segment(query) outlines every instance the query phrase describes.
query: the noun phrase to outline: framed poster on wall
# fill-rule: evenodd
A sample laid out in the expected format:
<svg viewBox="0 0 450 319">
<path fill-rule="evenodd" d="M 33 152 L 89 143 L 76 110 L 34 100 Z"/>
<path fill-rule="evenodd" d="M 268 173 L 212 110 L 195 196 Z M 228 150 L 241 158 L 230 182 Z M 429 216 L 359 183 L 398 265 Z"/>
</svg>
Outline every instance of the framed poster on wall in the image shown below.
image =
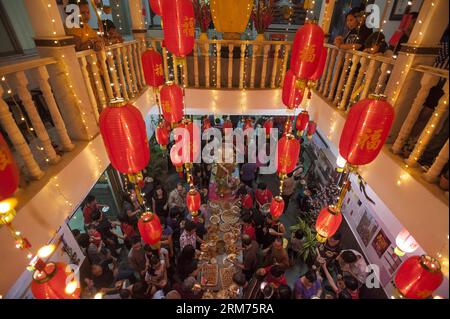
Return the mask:
<svg viewBox="0 0 450 319">
<path fill-rule="evenodd" d="M 390 246 L 391 242 L 382 229 L 380 229 L 380 230 L 374 239 L 372 243 L 372 246 L 377 254 L 380 259 L 386 251 Z"/>
<path fill-rule="evenodd" d="M 393 4 L 389 19 L 391 20 L 398 21 L 402 20 L 403 15 L 409 13 L 410 7 L 408 4 L 409 0 L 394 0 L 394 4 Z"/>
<path fill-rule="evenodd" d="M 356 229 L 361 239 L 366 247 L 367 247 L 371 240 L 375 234 L 375 233 L 378 228 L 378 224 L 376 220 L 372 215 L 367 209 L 365 209 L 362 217 Z"/>
</svg>

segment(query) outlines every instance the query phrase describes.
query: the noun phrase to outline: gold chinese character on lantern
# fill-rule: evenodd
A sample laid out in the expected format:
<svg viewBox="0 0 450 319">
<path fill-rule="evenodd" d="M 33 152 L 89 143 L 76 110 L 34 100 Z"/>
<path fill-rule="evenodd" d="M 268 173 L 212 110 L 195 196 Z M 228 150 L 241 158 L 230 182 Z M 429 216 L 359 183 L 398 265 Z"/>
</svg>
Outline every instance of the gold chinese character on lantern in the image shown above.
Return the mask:
<svg viewBox="0 0 450 319">
<path fill-rule="evenodd" d="M 287 167 L 291 166 L 292 162 L 293 159 L 287 156 L 286 157 L 282 157 L 280 161 L 280 163 L 283 167 Z"/>
<path fill-rule="evenodd" d="M 366 149 L 370 151 L 374 150 L 378 148 L 381 142 L 381 137 L 382 129 L 375 130 L 368 128 L 364 130 L 362 134 L 359 138 L 358 143 L 359 148 L 363 150 Z"/>
<path fill-rule="evenodd" d="M 184 18 L 183 27 L 183 32 L 185 36 L 194 37 L 195 35 L 195 23 L 194 18 L 190 18 L 186 17 Z"/>
<path fill-rule="evenodd" d="M 316 55 L 315 54 L 315 45 L 308 45 L 302 50 L 300 58 L 303 61 L 311 63 L 315 60 Z"/>
<path fill-rule="evenodd" d="M 157 64 L 155 67 L 154 71 L 157 76 L 163 76 L 163 68 L 162 64 Z"/>
<path fill-rule="evenodd" d="M 171 106 L 169 101 L 162 101 L 162 105 L 164 112 L 170 113 L 171 111 Z"/>
<path fill-rule="evenodd" d="M 10 164 L 10 160 L 5 149 L 0 149 L 0 171 L 2 171 Z"/>
</svg>

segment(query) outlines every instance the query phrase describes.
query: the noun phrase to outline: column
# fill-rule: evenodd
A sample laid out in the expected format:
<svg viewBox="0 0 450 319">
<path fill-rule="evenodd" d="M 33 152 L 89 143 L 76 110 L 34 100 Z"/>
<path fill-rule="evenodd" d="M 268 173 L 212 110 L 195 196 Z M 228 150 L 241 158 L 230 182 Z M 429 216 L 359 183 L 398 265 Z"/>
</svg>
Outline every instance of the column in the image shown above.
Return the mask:
<svg viewBox="0 0 450 319">
<path fill-rule="evenodd" d="M 330 27 L 336 1 L 337 0 L 331 0 L 327 1 L 323 0 L 322 3 L 322 7 L 319 20 L 319 24 L 322 28 L 326 36 L 327 34 L 328 36 Z"/>
<path fill-rule="evenodd" d="M 143 12 L 142 1 L 140 0 L 129 0 L 128 2 L 129 4 L 131 20 L 133 36 L 137 39 L 145 39 L 147 31 L 146 25 L 145 22 L 145 17 L 143 16 Z"/>
<path fill-rule="evenodd" d="M 416 23 L 407 44 L 402 45 L 397 57 L 392 73 L 386 88 L 386 94 L 390 103 L 394 106 L 396 113 L 396 118 L 387 143 L 392 143 L 396 138 L 413 102 L 415 95 L 420 88 L 420 74 L 411 70 L 411 66 L 422 65 L 432 65 L 439 50 L 439 41 L 448 24 L 448 20 L 449 0 L 431 0 L 429 1 L 424 1 L 419 13 Z"/>
<path fill-rule="evenodd" d="M 59 12 L 56 0 L 39 1 L 33 0 L 23 0 L 29 16 L 31 24 L 35 33 L 35 43 L 40 56 L 45 57 L 56 57 L 59 62 L 57 66 L 49 67 L 50 81 L 57 102 L 68 131 L 71 138 L 79 140 L 89 140 L 98 133 L 98 129 L 93 109 L 83 77 L 76 53 L 73 38 L 66 35 L 64 27 L 65 23 Z"/>
</svg>

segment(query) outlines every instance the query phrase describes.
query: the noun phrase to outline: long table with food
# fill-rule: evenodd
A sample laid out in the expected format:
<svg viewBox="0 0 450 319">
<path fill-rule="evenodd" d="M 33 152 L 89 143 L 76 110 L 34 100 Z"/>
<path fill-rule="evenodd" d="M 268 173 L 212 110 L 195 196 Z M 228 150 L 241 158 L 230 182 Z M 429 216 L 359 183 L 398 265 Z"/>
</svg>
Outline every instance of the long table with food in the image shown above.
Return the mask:
<svg viewBox="0 0 450 319">
<path fill-rule="evenodd" d="M 234 299 L 238 297 L 239 287 L 233 283 L 233 276 L 238 269 L 233 262 L 237 261 L 242 262 L 242 247 L 240 239 L 241 232 L 240 213 L 240 204 L 238 201 L 222 200 L 218 200 L 209 202 L 209 207 L 211 215 L 206 224 L 207 233 L 205 242 L 201 245 L 200 251 L 200 261 L 202 269 L 199 275 L 200 282 L 204 290 L 203 299 Z"/>
</svg>

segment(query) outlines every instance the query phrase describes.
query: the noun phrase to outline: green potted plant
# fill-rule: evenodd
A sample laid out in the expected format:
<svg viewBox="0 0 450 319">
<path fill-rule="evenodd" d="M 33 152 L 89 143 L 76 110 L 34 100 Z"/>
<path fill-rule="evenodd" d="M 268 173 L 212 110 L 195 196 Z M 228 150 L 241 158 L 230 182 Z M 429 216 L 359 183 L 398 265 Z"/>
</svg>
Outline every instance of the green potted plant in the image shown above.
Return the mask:
<svg viewBox="0 0 450 319">
<path fill-rule="evenodd" d="M 307 222 L 300 218 L 298 218 L 298 223 L 290 227 L 290 232 L 297 232 L 295 231 L 300 230 L 303 232 L 304 236 L 303 242 L 303 246 L 300 252 L 300 257 L 305 264 L 312 265 L 316 261 L 317 255 L 316 249 L 318 242 L 316 238 L 316 233 Z"/>
</svg>

